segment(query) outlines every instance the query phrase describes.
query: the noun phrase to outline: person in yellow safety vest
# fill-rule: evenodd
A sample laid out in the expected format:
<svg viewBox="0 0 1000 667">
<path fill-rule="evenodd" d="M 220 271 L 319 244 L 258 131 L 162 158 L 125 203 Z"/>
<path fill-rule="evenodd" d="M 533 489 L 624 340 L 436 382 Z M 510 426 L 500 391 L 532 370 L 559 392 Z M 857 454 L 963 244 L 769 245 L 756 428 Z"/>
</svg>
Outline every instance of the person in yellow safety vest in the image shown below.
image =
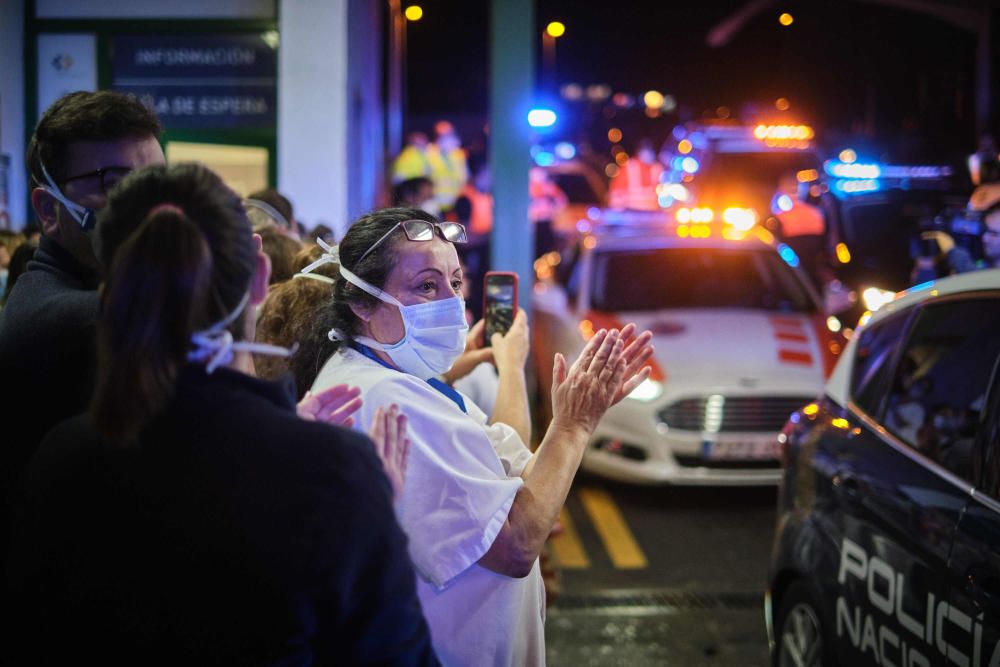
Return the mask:
<svg viewBox="0 0 1000 667">
<path fill-rule="evenodd" d="M 427 157 L 430 167 L 430 177 L 434 183 L 436 198 L 442 210 L 446 212 L 454 207 L 455 202 L 468 180 L 468 170 L 465 152 L 461 146 L 461 142 L 451 123 L 446 121 L 440 121 L 435 125 L 436 141 L 427 148 Z"/>
<path fill-rule="evenodd" d="M 411 132 L 407 137 L 407 143 L 394 161 L 392 167 L 392 181 L 394 185 L 416 178 L 431 178 L 431 167 L 427 154 L 429 143 L 427 135 L 422 132 Z"/>
<path fill-rule="evenodd" d="M 660 210 L 656 189 L 664 170 L 662 165 L 657 161 L 652 142 L 643 138 L 637 145 L 634 157 L 628 159 L 611 181 L 609 192 L 609 203 L 612 208 L 639 210 Z"/>
</svg>

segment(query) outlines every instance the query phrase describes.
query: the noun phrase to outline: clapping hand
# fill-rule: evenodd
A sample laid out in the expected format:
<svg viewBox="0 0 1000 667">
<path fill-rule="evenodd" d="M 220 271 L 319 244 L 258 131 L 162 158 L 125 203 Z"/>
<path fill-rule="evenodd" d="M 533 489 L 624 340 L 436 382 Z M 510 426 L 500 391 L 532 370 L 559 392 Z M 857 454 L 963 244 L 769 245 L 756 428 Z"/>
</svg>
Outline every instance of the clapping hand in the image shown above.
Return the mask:
<svg viewBox="0 0 1000 667">
<path fill-rule="evenodd" d="M 393 491 L 394 498 L 398 499 L 401 495 L 405 479 L 410 443 L 407 437 L 407 417 L 400 412 L 397 404 L 392 404 L 388 408 L 380 407 L 375 412 L 372 428 L 369 434 L 375 445 L 376 452 L 383 464 L 384 469 Z"/>
<path fill-rule="evenodd" d="M 572 366 L 568 368 L 564 356 L 556 353 L 553 371 L 553 422 L 568 428 L 582 427 L 592 432 L 605 411 L 630 393 L 649 376 L 651 369 L 643 364 L 652 356 L 651 333 L 647 331 L 636 337 L 626 345 L 626 341 L 634 336 L 636 328 L 633 323 L 620 330 L 602 330 L 593 336 Z"/>
<path fill-rule="evenodd" d="M 353 414 L 359 410 L 362 404 L 359 388 L 341 384 L 316 393 L 309 391 L 297 405 L 297 413 L 300 418 L 310 421 L 320 421 L 349 428 L 354 424 Z"/>
</svg>

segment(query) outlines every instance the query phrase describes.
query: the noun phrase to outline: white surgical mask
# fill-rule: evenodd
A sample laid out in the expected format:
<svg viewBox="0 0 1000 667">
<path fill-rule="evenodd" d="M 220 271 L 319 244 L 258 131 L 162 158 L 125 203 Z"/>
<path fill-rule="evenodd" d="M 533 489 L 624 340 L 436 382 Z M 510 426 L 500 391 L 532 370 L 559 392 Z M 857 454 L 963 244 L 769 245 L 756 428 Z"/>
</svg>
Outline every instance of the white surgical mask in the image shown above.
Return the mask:
<svg viewBox="0 0 1000 667">
<path fill-rule="evenodd" d="M 387 304 L 396 306 L 401 313 L 405 332 L 400 341 L 392 344 L 386 344 L 367 337 L 356 336 L 355 340 L 371 348 L 385 352 L 399 369 L 423 380 L 428 380 L 449 370 L 465 349 L 468 326 L 465 316 L 465 302 L 459 296 L 406 306 L 390 295 L 368 283 L 341 266 L 340 273 L 346 280 Z"/>
</svg>

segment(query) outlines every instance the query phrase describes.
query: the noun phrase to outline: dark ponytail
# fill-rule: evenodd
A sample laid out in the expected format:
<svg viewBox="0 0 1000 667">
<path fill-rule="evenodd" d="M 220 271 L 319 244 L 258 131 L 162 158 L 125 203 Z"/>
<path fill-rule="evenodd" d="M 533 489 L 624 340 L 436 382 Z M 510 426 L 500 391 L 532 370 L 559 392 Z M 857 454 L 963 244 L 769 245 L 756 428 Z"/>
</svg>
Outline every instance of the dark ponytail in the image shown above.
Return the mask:
<svg viewBox="0 0 1000 667">
<path fill-rule="evenodd" d="M 204 322 L 212 272 L 212 256 L 206 240 L 198 227 L 178 210 L 162 210 L 149 217 L 118 251 L 112 275 L 102 295 L 102 314 L 98 338 L 99 380 L 91 407 L 93 424 L 109 441 L 133 441 L 144 424 L 161 411 L 171 397 L 179 368 L 185 362 L 194 322 Z"/>
<path fill-rule="evenodd" d="M 114 189 L 97 225 L 96 244 L 98 257 L 107 268 L 98 323 L 98 380 L 89 413 L 92 424 L 108 440 L 122 443 L 134 441 L 148 422 L 163 411 L 173 395 L 178 372 L 186 362 L 193 333 L 219 321 L 236 308 L 248 290 L 256 261 L 256 249 L 248 220 L 237 196 L 213 173 L 200 165 L 182 165 L 174 167 L 151 167 L 130 175 Z M 243 338 L 244 317 L 239 317 L 229 328 L 236 340 Z"/>
</svg>

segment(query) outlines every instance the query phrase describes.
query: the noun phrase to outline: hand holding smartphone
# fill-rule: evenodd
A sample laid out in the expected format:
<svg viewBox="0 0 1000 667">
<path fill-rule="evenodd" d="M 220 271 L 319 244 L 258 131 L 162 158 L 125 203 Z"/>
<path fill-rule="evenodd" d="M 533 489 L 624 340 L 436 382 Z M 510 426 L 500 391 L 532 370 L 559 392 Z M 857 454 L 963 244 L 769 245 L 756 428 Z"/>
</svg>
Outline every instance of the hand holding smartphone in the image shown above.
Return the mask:
<svg viewBox="0 0 1000 667">
<path fill-rule="evenodd" d="M 484 303 L 483 310 L 485 321 L 485 344 L 489 346 L 493 333 L 499 333 L 504 336 L 512 325 L 518 306 L 518 278 L 516 274 L 511 272 L 491 272 L 486 273 L 484 280 Z"/>
</svg>

